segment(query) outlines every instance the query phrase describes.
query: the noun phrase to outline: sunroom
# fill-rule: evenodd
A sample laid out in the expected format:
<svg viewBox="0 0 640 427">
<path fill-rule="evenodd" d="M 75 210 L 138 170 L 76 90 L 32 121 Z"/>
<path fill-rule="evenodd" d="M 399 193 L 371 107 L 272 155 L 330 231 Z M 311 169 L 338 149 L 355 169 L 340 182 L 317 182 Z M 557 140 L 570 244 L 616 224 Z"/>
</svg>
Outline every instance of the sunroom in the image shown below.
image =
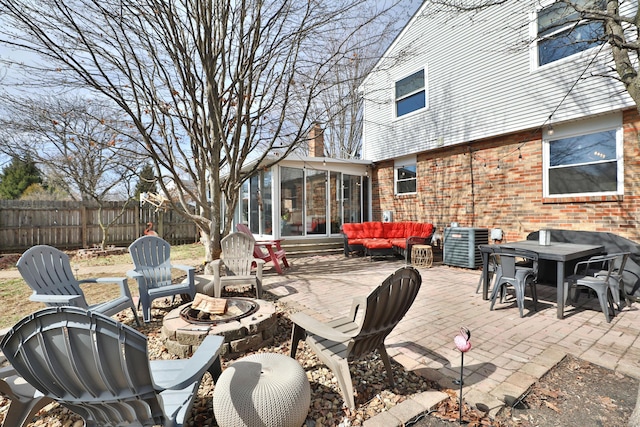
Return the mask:
<svg viewBox="0 0 640 427">
<path fill-rule="evenodd" d="M 234 216 L 234 224 L 242 223 L 247 224 L 257 239 L 263 238 L 295 240 L 308 240 L 339 237 L 342 224 L 346 222 L 360 222 L 370 219 L 370 178 L 371 162 L 362 160 L 349 160 L 324 157 L 306 157 L 292 154 L 275 165 L 262 170 L 244 183 L 241 192 L 241 198 Z"/>
</svg>

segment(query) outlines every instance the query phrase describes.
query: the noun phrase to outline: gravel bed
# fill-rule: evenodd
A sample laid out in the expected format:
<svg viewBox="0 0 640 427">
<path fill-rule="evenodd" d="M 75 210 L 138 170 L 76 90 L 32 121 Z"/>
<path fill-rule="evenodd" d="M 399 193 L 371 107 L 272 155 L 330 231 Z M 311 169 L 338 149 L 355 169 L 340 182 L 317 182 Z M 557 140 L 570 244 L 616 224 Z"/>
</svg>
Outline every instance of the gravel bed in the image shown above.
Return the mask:
<svg viewBox="0 0 640 427">
<path fill-rule="evenodd" d="M 343 407 L 343 400 L 336 379 L 330 370 L 318 360 L 305 344 L 301 344 L 296 355 L 296 359 L 307 373 L 311 387 L 311 402 L 310 409 L 304 427 L 341 426 L 339 427 L 361 426 L 364 421 L 396 405 L 417 393 L 429 390 L 439 389 L 438 385 L 404 369 L 402 365 L 391 361 L 396 384 L 394 388 L 389 388 L 383 363 L 376 352 L 365 359 L 353 362 L 350 366 L 356 395 L 356 411 Z M 153 320 L 148 324 L 137 327 L 129 310 L 118 313 L 117 319 L 133 327 L 148 336 L 149 355 L 151 359 L 172 359 L 176 357 L 169 354 L 160 335 L 162 316 L 181 304 L 179 297 L 173 305 L 170 299 L 154 301 L 152 312 Z M 291 325 L 288 315 L 296 310 L 286 306 L 274 299 L 271 294 L 265 292 L 262 297 L 275 303 L 278 316 L 278 325 L 273 344 L 245 355 L 260 352 L 280 353 L 289 356 Z M 186 426 L 217 426 L 212 410 L 213 381 L 207 373 L 202 382 L 193 408 L 192 415 Z M 84 423 L 79 416 L 54 403 L 43 409 L 29 426 L 34 427 L 81 427 Z M 4 416 L 9 403 L 7 399 L 0 397 L 0 420 L 4 420 Z M 235 360 L 222 357 L 223 370 Z M 231 293 L 235 296 L 252 296 L 244 293 Z"/>
</svg>

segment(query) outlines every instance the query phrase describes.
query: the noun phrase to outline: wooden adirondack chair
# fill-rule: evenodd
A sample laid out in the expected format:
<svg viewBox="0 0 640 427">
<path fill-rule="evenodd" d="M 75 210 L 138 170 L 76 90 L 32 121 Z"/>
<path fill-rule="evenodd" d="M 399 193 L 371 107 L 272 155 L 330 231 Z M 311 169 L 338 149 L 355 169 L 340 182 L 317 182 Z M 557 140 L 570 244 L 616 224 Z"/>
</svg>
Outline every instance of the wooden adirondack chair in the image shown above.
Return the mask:
<svg viewBox="0 0 640 427">
<path fill-rule="evenodd" d="M 221 240 L 222 259 L 214 260 L 212 264 L 214 273 L 214 297 L 219 298 L 224 287 L 228 285 L 251 284 L 256 288 L 256 295 L 259 300 L 262 296 L 262 272 L 264 260 L 254 258 L 254 240 L 249 236 L 244 233 L 237 232 L 231 233 Z M 225 274 L 223 277 L 220 273 L 220 266 L 224 267 Z M 256 270 L 252 274 L 252 264 L 256 263 Z"/>
<path fill-rule="evenodd" d="M 254 242 L 254 258 L 263 260 L 265 262 L 272 262 L 278 274 L 283 274 L 282 268 L 279 262 L 281 259 L 285 268 L 289 268 L 289 264 L 286 258 L 286 252 L 281 246 L 281 239 L 277 239 L 262 241 L 256 241 L 250 229 L 244 224 L 238 223 L 236 227 L 238 231 L 251 237 Z"/>
<path fill-rule="evenodd" d="M 130 307 L 138 325 L 140 324 L 135 306 L 128 287 L 126 278 L 109 277 L 78 280 L 74 277 L 68 255 L 53 247 L 45 245 L 37 245 L 24 252 L 17 263 L 17 267 L 22 277 L 33 291 L 29 299 L 36 302 L 41 302 L 49 306 L 57 306 L 66 305 L 84 308 L 111 316 Z M 89 305 L 80 286 L 84 283 L 106 283 L 117 284 L 120 289 L 120 296 L 112 300 L 95 304 Z"/>
<path fill-rule="evenodd" d="M 299 340 L 306 338 L 306 342 L 322 362 L 330 368 L 336 377 L 348 408 L 355 409 L 355 402 L 353 388 L 348 362 L 366 355 L 377 349 L 387 370 L 389 385 L 393 387 L 394 381 L 389 357 L 384 346 L 384 340 L 407 312 L 415 299 L 421 285 L 421 276 L 415 268 L 408 266 L 398 270 L 387 278 L 365 298 L 354 299 L 349 316 L 324 323 L 304 313 L 299 312 L 290 316 L 293 324 L 290 356 L 294 358 L 297 351 Z"/>
<path fill-rule="evenodd" d="M 24 379 L 48 398 L 53 399 L 82 417 L 87 427 L 159 426 L 181 427 L 188 418 L 203 375 L 209 370 L 215 381 L 221 373 L 219 354 L 224 337 L 208 335 L 190 359 L 168 360 L 149 360 L 146 336 L 122 323 L 101 314 L 69 306 L 46 308 L 31 314 L 20 321 L 10 330 L 0 343 L 2 350 L 11 364 Z"/>
<path fill-rule="evenodd" d="M 144 321 L 148 323 L 151 319 L 151 311 L 152 301 L 158 298 L 179 295 L 184 295 L 192 300 L 196 293 L 195 280 L 195 268 L 183 265 L 171 264 L 170 259 L 170 244 L 158 236 L 147 235 L 139 238 L 128 247 L 135 268 L 127 272 L 128 276 L 137 280 Z M 172 269 L 180 269 L 188 274 L 182 283 L 172 283 Z"/>
</svg>

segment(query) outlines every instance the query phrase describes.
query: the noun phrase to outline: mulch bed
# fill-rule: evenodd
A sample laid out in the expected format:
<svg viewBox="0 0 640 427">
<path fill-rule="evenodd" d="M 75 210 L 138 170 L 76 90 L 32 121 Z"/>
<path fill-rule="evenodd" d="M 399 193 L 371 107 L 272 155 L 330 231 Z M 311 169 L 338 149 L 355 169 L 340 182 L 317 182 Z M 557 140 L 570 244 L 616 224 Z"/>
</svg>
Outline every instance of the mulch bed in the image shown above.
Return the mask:
<svg viewBox="0 0 640 427">
<path fill-rule="evenodd" d="M 463 424 L 470 426 L 516 427 L 546 427 L 569 426 L 592 427 L 626 427 L 636 402 L 640 380 L 616 372 L 568 355 L 529 389 L 521 399 L 502 409 L 496 418 L 492 419 L 477 409 L 463 406 Z M 442 402 L 430 414 L 423 414 L 404 425 L 415 427 L 451 427 L 459 424 L 459 411 L 458 400 L 454 393 L 450 393 L 450 398 Z"/>
<path fill-rule="evenodd" d="M 295 358 L 309 375 L 311 390 L 311 403 L 306 425 L 310 427 L 335 426 L 362 426 L 365 421 L 423 391 L 438 389 L 438 385 L 412 372 L 407 372 L 402 365 L 392 361 L 393 372 L 396 383 L 394 389 L 388 386 L 385 368 L 377 352 L 364 359 L 350 364 L 356 397 L 356 411 L 343 407 L 343 399 L 334 375 L 305 345 L 301 345 Z M 170 359 L 177 358 L 169 353 L 159 332 L 163 316 L 174 308 L 180 305 L 181 301 L 171 304 L 171 299 L 155 300 L 152 309 L 153 321 L 140 327 L 136 326 L 131 312 L 127 310 L 117 314 L 116 319 L 137 329 L 148 337 L 149 355 L 151 359 Z M 277 302 L 269 293 L 264 293 L 263 298 L 275 302 L 278 315 L 278 324 L 273 343 L 256 351 L 245 353 L 243 357 L 258 352 L 268 352 L 289 355 L 290 349 L 290 337 L 292 325 L 287 315 L 295 310 Z M 212 399 L 214 385 L 209 375 L 206 375 L 202 383 L 192 411 L 191 426 L 217 426 L 213 412 Z M 79 416 L 55 404 L 40 411 L 40 416 L 36 417 L 29 427 L 82 426 L 82 421 Z M 8 400 L 0 397 L 0 422 L 4 417 L 4 412 L 8 407 Z M 228 296 L 255 296 L 250 292 L 230 292 Z M 235 361 L 222 358 L 223 369 Z"/>
<path fill-rule="evenodd" d="M 22 254 L 4 254 L 0 255 L 0 269 L 3 269 L 15 267 L 16 264 L 21 255 Z"/>
</svg>

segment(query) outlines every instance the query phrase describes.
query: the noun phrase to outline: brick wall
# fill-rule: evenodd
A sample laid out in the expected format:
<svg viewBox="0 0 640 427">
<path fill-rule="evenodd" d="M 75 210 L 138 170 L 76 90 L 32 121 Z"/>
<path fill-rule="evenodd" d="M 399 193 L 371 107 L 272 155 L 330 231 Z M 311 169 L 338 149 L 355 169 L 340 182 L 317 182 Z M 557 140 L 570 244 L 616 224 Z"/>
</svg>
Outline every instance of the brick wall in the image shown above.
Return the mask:
<svg viewBox="0 0 640 427">
<path fill-rule="evenodd" d="M 417 194 L 394 197 L 393 182 L 393 161 L 378 163 L 372 177 L 372 190 L 373 220 L 381 220 L 383 210 L 393 211 L 395 221 L 433 222 L 440 231 L 454 221 L 465 227 L 500 228 L 504 231 L 505 241 L 523 240 L 530 232 L 545 228 L 567 229 L 611 232 L 640 242 L 640 231 L 637 226 L 640 219 L 640 142 L 639 138 L 640 118 L 634 109 L 624 112 L 624 196 L 544 199 L 542 185 L 542 144 L 540 131 L 514 134 L 498 138 L 421 154 L 417 158 Z"/>
</svg>

